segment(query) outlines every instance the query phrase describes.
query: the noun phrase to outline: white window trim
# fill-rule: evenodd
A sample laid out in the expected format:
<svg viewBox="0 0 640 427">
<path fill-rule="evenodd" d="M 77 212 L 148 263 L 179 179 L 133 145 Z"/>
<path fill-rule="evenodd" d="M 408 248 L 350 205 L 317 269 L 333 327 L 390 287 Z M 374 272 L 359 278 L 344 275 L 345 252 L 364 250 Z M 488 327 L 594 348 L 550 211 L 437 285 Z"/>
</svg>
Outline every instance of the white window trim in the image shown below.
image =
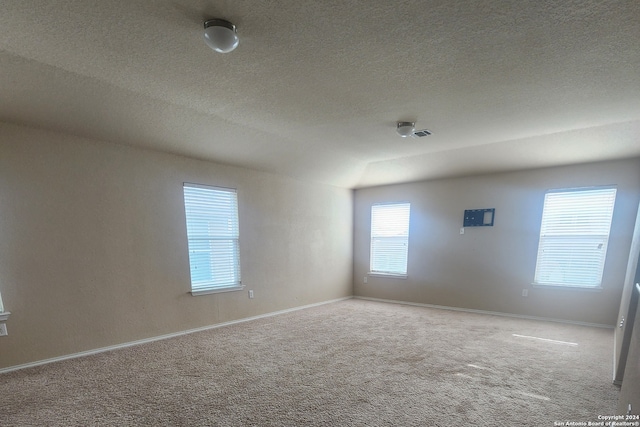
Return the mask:
<svg viewBox="0 0 640 427">
<path fill-rule="evenodd" d="M 8 320 L 9 316 L 11 313 L 8 311 L 4 311 L 4 307 L 1 294 L 0 295 L 0 322 L 4 322 Z"/>
<path fill-rule="evenodd" d="M 366 276 L 374 277 L 400 279 L 407 279 L 409 275 L 405 274 L 387 273 L 369 271 Z"/>
<path fill-rule="evenodd" d="M 602 282 L 606 261 L 609 241 L 613 219 L 613 212 L 615 208 L 616 192 L 616 185 L 609 185 L 606 186 L 558 189 L 548 190 L 545 194 L 545 201 L 548 194 L 571 193 L 605 190 L 613 190 L 613 203 L 611 207 L 611 216 L 609 220 L 607 233 L 599 235 L 605 239 L 605 245 L 602 257 L 602 266 L 599 272 L 600 275 L 598 284 L 593 285 L 576 283 L 563 283 L 545 282 L 535 281 L 539 273 L 541 246 L 543 237 L 542 232 L 545 210 L 543 205 L 543 216 L 541 222 L 541 229 L 539 237 L 538 250 L 536 258 L 536 264 L 534 274 L 534 280 L 532 284 L 535 288 L 545 289 L 568 290 L 593 291 L 598 292 L 602 291 Z M 575 234 L 576 238 L 581 238 L 589 233 Z"/>
<path fill-rule="evenodd" d="M 544 284 L 533 282 L 531 284 L 532 288 L 555 290 L 571 290 L 593 292 L 600 292 L 603 290 L 602 286 L 575 285 L 557 284 Z"/>
<path fill-rule="evenodd" d="M 240 291 L 245 289 L 245 285 L 239 284 L 241 285 L 231 287 L 231 286 L 227 287 L 223 287 L 215 289 L 192 290 L 188 292 L 194 296 L 198 296 L 211 294 L 229 292 L 236 291 Z"/>
<path fill-rule="evenodd" d="M 239 249 L 239 231 L 238 231 L 236 236 L 231 239 L 236 241 L 237 251 L 237 259 L 235 259 L 237 271 L 238 283 L 234 285 L 224 286 L 217 286 L 205 287 L 198 289 L 193 289 L 193 281 L 191 275 L 191 269 L 192 265 L 191 258 L 191 250 L 189 250 L 190 283 L 191 287 L 190 294 L 194 296 L 198 296 L 210 294 L 239 291 L 243 290 L 246 287 L 242 284 L 241 275 L 241 267 Z M 239 230 L 239 220 L 237 194 L 237 189 L 199 184 L 185 182 L 183 185 L 183 197 L 185 188 L 197 188 L 215 191 L 221 191 L 236 194 L 235 215 L 235 224 L 236 230 Z M 187 225 L 187 235 L 188 247 L 190 244 L 191 240 L 189 236 L 188 224 Z M 187 203 L 185 199 L 185 218 L 188 222 L 187 213 Z"/>
</svg>

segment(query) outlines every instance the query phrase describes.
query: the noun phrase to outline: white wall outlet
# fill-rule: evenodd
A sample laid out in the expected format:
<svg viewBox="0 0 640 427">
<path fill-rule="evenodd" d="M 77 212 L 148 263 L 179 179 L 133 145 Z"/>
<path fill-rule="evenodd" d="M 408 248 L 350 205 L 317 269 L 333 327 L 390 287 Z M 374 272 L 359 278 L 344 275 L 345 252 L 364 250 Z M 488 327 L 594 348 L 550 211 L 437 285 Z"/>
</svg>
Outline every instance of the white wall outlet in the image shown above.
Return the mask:
<svg viewBox="0 0 640 427">
<path fill-rule="evenodd" d="M 249 290 L 248 292 L 248 296 L 251 300 L 252 298 L 253 300 L 254 296 L 253 290 Z"/>
<path fill-rule="evenodd" d="M 8 334 L 7 330 L 6 323 L 0 323 L 0 336 L 7 336 Z"/>
<path fill-rule="evenodd" d="M 368 282 L 368 277 L 366 276 L 364 276 L 363 283 L 367 284 Z"/>
<path fill-rule="evenodd" d="M 522 296 L 524 297 L 528 297 L 528 289 L 523 289 L 522 292 Z"/>
<path fill-rule="evenodd" d="M 463 235 L 465 232 L 465 230 L 463 226 L 461 229 L 460 227 L 460 235 Z"/>
</svg>

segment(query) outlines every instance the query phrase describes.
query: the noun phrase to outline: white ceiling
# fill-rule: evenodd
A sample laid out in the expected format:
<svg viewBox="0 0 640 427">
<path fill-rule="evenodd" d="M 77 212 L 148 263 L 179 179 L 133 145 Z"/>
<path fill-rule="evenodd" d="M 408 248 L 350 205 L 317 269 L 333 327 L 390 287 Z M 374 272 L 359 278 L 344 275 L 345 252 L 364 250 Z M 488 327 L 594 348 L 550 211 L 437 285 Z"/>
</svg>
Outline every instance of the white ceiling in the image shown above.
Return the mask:
<svg viewBox="0 0 640 427">
<path fill-rule="evenodd" d="M 65 1 L 3 0 L 0 18 L 0 120 L 63 131 L 78 135 L 166 151 L 351 188 L 440 177 L 640 156 L 640 1 L 570 0 L 533 1 L 303 0 L 154 0 Z M 241 45 L 230 54 L 216 54 L 203 43 L 202 21 L 215 17 L 228 19 L 237 25 Z M 397 120 L 417 121 L 417 128 L 429 128 L 434 135 L 417 139 L 397 137 L 394 124 Z"/>
</svg>

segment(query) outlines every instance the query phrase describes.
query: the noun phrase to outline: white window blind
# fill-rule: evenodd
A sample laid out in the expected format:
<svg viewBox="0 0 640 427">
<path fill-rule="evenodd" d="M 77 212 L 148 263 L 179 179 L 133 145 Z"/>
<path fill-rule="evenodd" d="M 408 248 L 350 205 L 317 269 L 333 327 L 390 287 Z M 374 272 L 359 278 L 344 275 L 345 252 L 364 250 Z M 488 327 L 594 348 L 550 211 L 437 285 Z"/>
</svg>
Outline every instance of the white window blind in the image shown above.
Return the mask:
<svg viewBox="0 0 640 427">
<path fill-rule="evenodd" d="M 408 243 L 409 233 L 410 203 L 396 203 L 392 204 L 374 204 L 371 209 L 371 239 L 370 272 L 375 273 L 398 275 L 406 275 L 407 271 Z"/>
<path fill-rule="evenodd" d="M 237 195 L 234 189 L 218 188 L 184 183 L 184 196 L 191 279 L 191 288 L 193 294 L 242 289 L 240 273 L 239 246 L 239 233 Z"/>
<path fill-rule="evenodd" d="M 600 288 L 603 273 L 616 193 L 616 188 L 593 188 L 595 189 L 550 191 L 545 196 L 534 284 Z"/>
</svg>

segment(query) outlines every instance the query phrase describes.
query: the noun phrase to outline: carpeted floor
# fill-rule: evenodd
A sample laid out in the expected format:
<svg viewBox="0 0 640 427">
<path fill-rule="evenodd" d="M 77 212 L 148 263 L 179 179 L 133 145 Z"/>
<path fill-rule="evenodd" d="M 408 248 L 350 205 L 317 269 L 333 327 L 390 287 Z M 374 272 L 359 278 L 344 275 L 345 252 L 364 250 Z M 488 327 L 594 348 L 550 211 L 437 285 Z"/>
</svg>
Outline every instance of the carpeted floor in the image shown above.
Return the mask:
<svg viewBox="0 0 640 427">
<path fill-rule="evenodd" d="M 0 426 L 442 426 L 554 426 L 554 422 L 598 422 L 598 415 L 613 415 L 619 390 L 612 383 L 612 330 L 356 300 L 349 300 L 143 345 L 0 375 Z"/>
</svg>

